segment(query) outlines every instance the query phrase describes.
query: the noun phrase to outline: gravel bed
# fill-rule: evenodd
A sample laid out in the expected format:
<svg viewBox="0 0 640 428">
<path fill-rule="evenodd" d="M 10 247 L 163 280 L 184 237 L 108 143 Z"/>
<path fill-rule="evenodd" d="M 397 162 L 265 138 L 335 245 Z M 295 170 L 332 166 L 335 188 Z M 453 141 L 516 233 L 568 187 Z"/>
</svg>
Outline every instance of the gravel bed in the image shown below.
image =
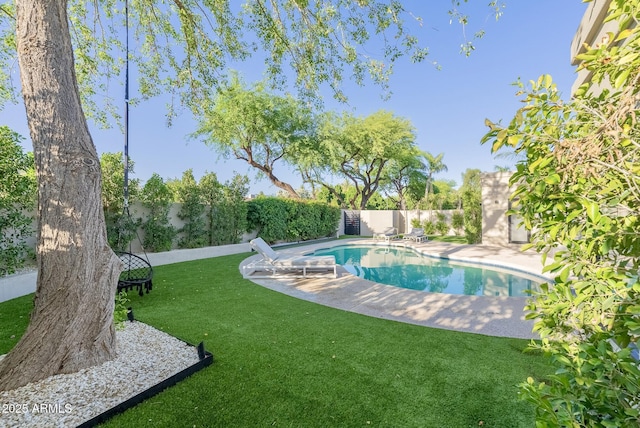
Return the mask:
<svg viewBox="0 0 640 428">
<path fill-rule="evenodd" d="M 82 370 L 73 374 L 56 375 L 11 391 L 0 391 L 0 427 L 75 427 L 119 404 L 198 362 L 197 349 L 167 334 L 145 324 L 135 321 L 126 323 L 125 328 L 116 332 L 117 358 L 98 366 Z"/>
</svg>

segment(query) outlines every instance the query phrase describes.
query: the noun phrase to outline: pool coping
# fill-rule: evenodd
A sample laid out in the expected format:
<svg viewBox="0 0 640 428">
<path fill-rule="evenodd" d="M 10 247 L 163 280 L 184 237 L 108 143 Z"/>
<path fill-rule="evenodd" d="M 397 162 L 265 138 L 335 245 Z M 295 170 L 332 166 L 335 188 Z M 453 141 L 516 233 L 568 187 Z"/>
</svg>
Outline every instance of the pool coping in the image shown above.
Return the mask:
<svg viewBox="0 0 640 428">
<path fill-rule="evenodd" d="M 472 296 L 435 293 L 405 289 L 376 283 L 354 276 L 339 265 L 338 277 L 314 278 L 289 277 L 283 278 L 247 278 L 255 283 L 269 289 L 301 299 L 343 310 L 370 316 L 429 327 L 495 336 L 528 339 L 538 339 L 538 334 L 533 329 L 533 321 L 525 319 L 527 313 L 526 307 L 530 297 Z M 481 245 L 462 245 L 435 241 L 413 242 L 398 240 L 387 243 L 365 238 L 358 238 L 324 242 L 277 250 L 289 255 L 307 254 L 317 249 L 352 244 L 410 247 L 427 256 L 508 269 L 551 280 L 550 276 L 542 272 L 541 256 L 533 251 L 523 252 L 516 248 Z M 258 254 L 243 260 L 239 268 L 256 259 Z"/>
</svg>

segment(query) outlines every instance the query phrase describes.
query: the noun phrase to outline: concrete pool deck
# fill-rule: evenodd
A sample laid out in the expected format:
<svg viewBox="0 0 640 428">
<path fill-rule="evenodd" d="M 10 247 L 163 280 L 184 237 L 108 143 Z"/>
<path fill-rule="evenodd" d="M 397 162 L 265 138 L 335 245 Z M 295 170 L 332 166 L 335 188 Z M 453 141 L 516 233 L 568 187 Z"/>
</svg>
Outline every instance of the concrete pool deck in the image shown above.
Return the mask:
<svg viewBox="0 0 640 428">
<path fill-rule="evenodd" d="M 528 297 L 469 296 L 434 293 L 404 289 L 371 282 L 349 274 L 344 268 L 338 267 L 338 278 L 327 277 L 323 278 L 250 279 L 257 284 L 288 295 L 332 307 L 371 316 L 431 327 L 497 336 L 521 338 L 538 338 L 532 331 L 533 322 L 524 318 L 524 310 Z M 395 240 L 390 245 L 411 246 L 428 255 L 447 258 L 454 260 L 501 266 L 541 276 L 541 256 L 534 252 L 523 253 L 517 249 L 482 245 L 462 245 L 431 241 L 418 243 Z M 191 250 L 179 250 L 147 255 L 153 266 L 251 251 L 248 243 L 230 245 Z M 0 302 L 34 292 L 36 287 L 36 271 L 0 278 Z M 389 245 L 372 239 L 342 239 L 320 242 L 277 250 L 289 254 L 309 253 L 317 249 L 352 243 Z M 242 266 L 259 256 L 253 256 L 242 261 Z"/>
<path fill-rule="evenodd" d="M 525 319 L 525 306 L 529 297 L 468 296 L 426 292 L 399 288 L 368 281 L 350 274 L 343 268 L 339 266 L 337 279 L 330 276 L 311 278 L 291 277 L 269 278 L 247 278 L 255 283 L 278 292 L 323 305 L 370 316 L 430 327 L 495 336 L 531 339 L 540 338 L 532 331 L 533 321 Z M 309 253 L 317 249 L 355 243 L 366 244 L 410 246 L 427 255 L 446 258 L 456 261 L 477 263 L 508 268 L 543 277 L 540 255 L 534 252 L 522 252 L 515 248 L 509 248 L 480 245 L 463 245 L 429 241 L 419 243 L 395 240 L 389 244 L 369 239 L 343 239 L 278 250 L 289 255 Z M 243 261 L 240 268 L 259 257 L 255 255 Z"/>
</svg>

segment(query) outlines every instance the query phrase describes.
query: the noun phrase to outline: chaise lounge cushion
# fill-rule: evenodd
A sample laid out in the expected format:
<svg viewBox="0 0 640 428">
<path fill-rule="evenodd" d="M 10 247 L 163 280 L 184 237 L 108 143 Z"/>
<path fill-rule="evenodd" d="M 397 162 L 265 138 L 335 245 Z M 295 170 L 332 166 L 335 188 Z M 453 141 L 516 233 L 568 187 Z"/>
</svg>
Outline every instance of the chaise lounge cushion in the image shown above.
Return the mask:
<svg viewBox="0 0 640 428">
<path fill-rule="evenodd" d="M 404 235 L 403 239 L 408 240 L 417 240 L 415 241 L 421 240 L 425 237 L 424 234 L 424 229 L 422 228 L 412 228 L 412 230 L 408 233 Z"/>
<path fill-rule="evenodd" d="M 397 230 L 395 227 L 390 227 L 381 232 L 375 233 L 373 234 L 373 238 L 374 240 L 378 239 L 382 239 L 386 241 L 390 241 L 390 240 L 395 238 L 398 237 Z"/>
<path fill-rule="evenodd" d="M 288 258 L 284 258 L 276 261 L 273 263 L 279 266 L 316 267 L 331 267 L 336 264 L 335 257 L 331 255 L 327 256 L 299 256 Z"/>
<path fill-rule="evenodd" d="M 331 255 L 327 256 L 285 256 L 276 253 L 262 238 L 258 237 L 250 241 L 250 245 L 259 253 L 263 256 L 266 261 L 271 263 L 275 266 L 308 267 L 331 267 L 336 264 L 335 257 Z"/>
<path fill-rule="evenodd" d="M 279 254 L 274 251 L 262 238 L 258 237 L 250 241 L 250 245 L 254 250 L 263 255 L 264 258 L 270 261 L 275 261 L 279 258 Z"/>
</svg>

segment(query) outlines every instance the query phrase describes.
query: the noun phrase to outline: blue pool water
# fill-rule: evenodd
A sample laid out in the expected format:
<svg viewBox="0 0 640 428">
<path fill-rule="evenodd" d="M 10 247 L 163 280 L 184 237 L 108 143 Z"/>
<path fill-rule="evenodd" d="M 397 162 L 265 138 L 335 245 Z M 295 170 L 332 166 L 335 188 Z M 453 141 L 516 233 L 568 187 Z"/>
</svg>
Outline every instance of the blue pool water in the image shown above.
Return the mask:
<svg viewBox="0 0 640 428">
<path fill-rule="evenodd" d="M 407 248 L 388 246 L 367 246 L 345 245 L 315 251 L 313 255 L 334 255 L 337 263 L 341 265 L 352 274 L 374 282 L 410 289 L 423 291 L 463 295 L 506 296 L 529 296 L 532 290 L 537 291 L 541 280 L 535 277 L 495 267 L 487 267 L 477 264 L 460 263 L 440 258 L 429 257 Z"/>
</svg>

